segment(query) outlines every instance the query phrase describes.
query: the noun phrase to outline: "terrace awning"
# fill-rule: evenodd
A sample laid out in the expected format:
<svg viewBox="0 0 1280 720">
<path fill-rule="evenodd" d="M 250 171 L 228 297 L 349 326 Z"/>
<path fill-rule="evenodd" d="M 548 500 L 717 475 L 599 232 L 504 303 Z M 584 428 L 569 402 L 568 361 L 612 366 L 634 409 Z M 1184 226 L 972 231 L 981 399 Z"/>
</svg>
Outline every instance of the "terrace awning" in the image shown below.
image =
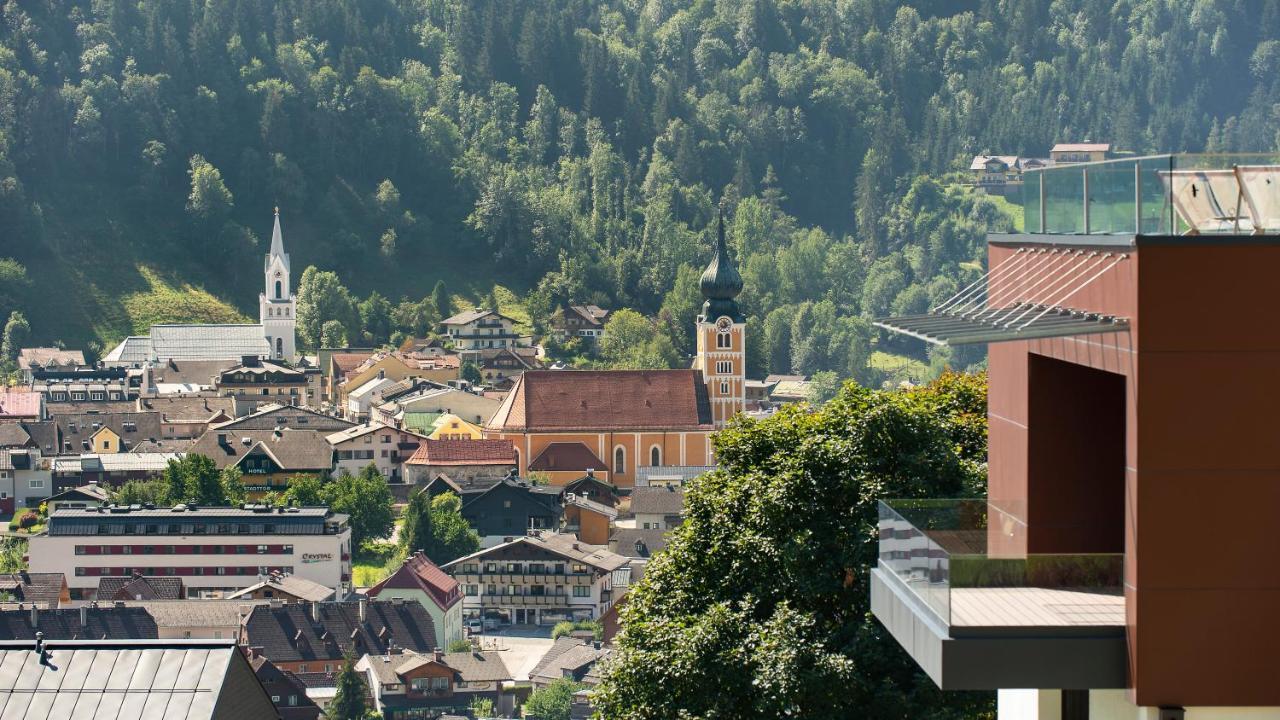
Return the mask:
<svg viewBox="0 0 1280 720">
<path fill-rule="evenodd" d="M 1038 248 L 1020 248 L 976 281 L 926 313 L 878 319 L 873 323 L 878 327 L 940 345 L 954 345 L 1001 342 L 1123 331 L 1128 328 L 1128 319 L 1072 306 L 1067 304 L 1081 291 L 1127 260 L 1129 255 L 1125 252 L 1064 247 Z"/>
</svg>

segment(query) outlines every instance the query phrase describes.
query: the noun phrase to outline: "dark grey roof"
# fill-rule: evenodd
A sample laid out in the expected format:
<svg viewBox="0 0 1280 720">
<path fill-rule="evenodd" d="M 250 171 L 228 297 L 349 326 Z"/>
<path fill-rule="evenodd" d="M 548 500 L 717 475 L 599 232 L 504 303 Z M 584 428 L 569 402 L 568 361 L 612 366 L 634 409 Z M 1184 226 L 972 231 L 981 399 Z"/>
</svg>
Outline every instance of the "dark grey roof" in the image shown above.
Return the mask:
<svg viewBox="0 0 1280 720">
<path fill-rule="evenodd" d="M 651 514 L 678 515 L 683 513 L 684 501 L 684 493 L 683 489 L 670 486 L 660 487 L 638 487 L 633 489 L 631 497 L 631 510 L 633 514 Z"/>
<path fill-rule="evenodd" d="M 330 433 L 352 427 L 354 423 L 303 407 L 277 405 L 273 403 L 270 407 L 263 407 L 246 416 L 212 426 L 210 430 L 217 429 L 226 432 L 239 432 L 243 430 L 271 430 L 281 427 L 325 431 Z"/>
<path fill-rule="evenodd" d="M 8 422 L 4 423 L 0 423 L 0 448 L 26 447 L 31 443 L 32 439 L 21 423 L 15 422 Z"/>
<path fill-rule="evenodd" d="M 122 438 L 127 450 L 142 441 L 161 437 L 161 424 L 159 412 L 126 412 L 124 413 L 93 413 L 60 415 L 56 417 L 64 445 L 63 452 L 79 453 L 84 451 L 83 442 L 88 440 L 104 426 L 109 428 Z"/>
<path fill-rule="evenodd" d="M 331 469 L 333 461 L 333 449 L 326 439 L 328 433 L 317 429 L 250 430 L 218 426 L 208 430 L 188 448 L 186 452 L 208 456 L 220 468 L 236 465 L 244 456 L 260 446 L 286 471 L 318 471 Z M 218 441 L 221 435 L 226 442 Z"/>
<path fill-rule="evenodd" d="M 245 624 L 248 647 L 262 647 L 262 654 L 274 662 L 325 660 L 341 660 L 349 651 L 355 655 L 385 653 L 390 643 L 418 652 L 432 651 L 436 645 L 431 617 L 420 603 L 391 601 L 345 601 L 314 603 L 291 603 L 276 607 L 256 605 Z M 366 603 L 366 618 L 363 623 L 359 618 L 360 602 Z"/>
<path fill-rule="evenodd" d="M 32 642 L 0 643 L 0 703 L 6 718 L 113 718 L 120 720 L 150 718 L 220 719 L 277 717 L 270 700 L 232 640 L 75 641 L 46 642 L 43 656 Z"/>
<path fill-rule="evenodd" d="M 45 455 L 52 455 L 58 453 L 60 443 L 58 426 L 54 420 L 20 423 L 31 439 Z"/>
<path fill-rule="evenodd" d="M 312 719 L 320 716 L 320 707 L 306 695 L 306 685 L 293 674 L 280 669 L 260 654 L 249 658 L 250 665 L 269 696 L 282 698 L 276 708 L 286 720 L 301 720 L 305 718 Z M 287 697 L 293 695 L 297 704 L 292 706 L 287 704 Z"/>
<path fill-rule="evenodd" d="M 62 590 L 66 583 L 63 573 L 36 573 L 22 572 L 18 573 L 0 575 L 0 592 L 10 593 L 16 600 L 40 605 L 44 607 L 56 607 L 60 599 Z"/>
<path fill-rule="evenodd" d="M 149 613 L 142 607 L 96 607 L 48 610 L 36 610 L 33 624 L 33 611 L 29 609 L 0 611 L 0 640 L 33 640 L 37 631 L 42 632 L 46 640 L 99 639 L 154 639 L 158 637 L 157 625 Z M 82 612 L 85 622 L 81 624 Z"/>
<path fill-rule="evenodd" d="M 99 581 L 96 596 L 99 601 L 129 600 L 164 600 L 181 599 L 185 595 L 183 582 L 180 577 L 169 577 L 132 575 L 101 577 Z"/>
<path fill-rule="evenodd" d="M 624 556 L 646 558 L 664 549 L 667 544 L 667 536 L 670 531 L 659 529 L 625 528 L 617 528 L 611 534 L 609 540 L 609 547 L 611 551 Z"/>
</svg>

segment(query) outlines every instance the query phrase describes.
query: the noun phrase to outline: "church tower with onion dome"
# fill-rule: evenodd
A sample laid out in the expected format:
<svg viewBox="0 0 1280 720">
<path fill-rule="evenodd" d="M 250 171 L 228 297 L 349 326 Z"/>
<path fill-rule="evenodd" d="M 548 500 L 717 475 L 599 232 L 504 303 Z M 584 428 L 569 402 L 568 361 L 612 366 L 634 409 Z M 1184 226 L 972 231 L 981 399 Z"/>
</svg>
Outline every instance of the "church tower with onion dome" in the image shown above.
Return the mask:
<svg viewBox="0 0 1280 720">
<path fill-rule="evenodd" d="M 700 370 L 707 387 L 715 428 L 720 429 L 726 426 L 731 418 L 745 409 L 745 381 L 746 373 L 745 318 L 735 300 L 743 288 L 743 278 L 729 255 L 725 238 L 723 210 L 718 217 L 716 243 L 713 257 L 700 279 L 700 289 L 705 301 L 696 323 L 696 351 L 694 368 Z"/>
</svg>

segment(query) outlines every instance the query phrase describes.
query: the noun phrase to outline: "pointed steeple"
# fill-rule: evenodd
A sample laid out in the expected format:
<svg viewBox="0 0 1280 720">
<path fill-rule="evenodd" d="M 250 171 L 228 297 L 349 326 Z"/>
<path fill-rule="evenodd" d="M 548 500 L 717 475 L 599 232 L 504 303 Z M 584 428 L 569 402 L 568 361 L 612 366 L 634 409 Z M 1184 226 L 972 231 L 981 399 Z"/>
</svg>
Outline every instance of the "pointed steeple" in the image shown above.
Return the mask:
<svg viewBox="0 0 1280 720">
<path fill-rule="evenodd" d="M 274 222 L 270 250 L 265 259 L 264 267 L 269 268 L 273 259 L 279 257 L 287 272 L 290 268 L 290 263 L 288 254 L 284 252 L 278 205 L 274 210 Z"/>
<path fill-rule="evenodd" d="M 744 321 L 735 299 L 743 287 L 743 279 L 729 254 L 725 237 L 723 206 L 719 212 L 717 224 L 717 235 L 714 255 L 700 279 L 700 290 L 706 301 L 703 307 L 703 316 L 710 321 L 722 316 L 728 316 L 736 322 Z"/>
</svg>

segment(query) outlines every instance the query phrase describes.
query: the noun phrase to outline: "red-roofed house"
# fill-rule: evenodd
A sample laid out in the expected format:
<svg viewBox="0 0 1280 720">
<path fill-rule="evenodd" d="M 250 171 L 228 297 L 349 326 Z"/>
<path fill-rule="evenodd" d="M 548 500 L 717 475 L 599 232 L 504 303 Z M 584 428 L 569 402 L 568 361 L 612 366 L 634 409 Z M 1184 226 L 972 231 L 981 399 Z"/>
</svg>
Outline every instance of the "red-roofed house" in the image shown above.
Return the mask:
<svg viewBox="0 0 1280 720">
<path fill-rule="evenodd" d="M 367 591 L 368 598 L 383 600 L 399 598 L 416 601 L 423 606 L 431 617 L 435 627 L 435 635 L 442 648 L 457 640 L 463 639 L 462 626 L 462 593 L 459 585 L 454 579 L 437 566 L 419 550 L 412 555 L 393 573 Z"/>
<path fill-rule="evenodd" d="M 0 388 L 0 420 L 11 421 L 38 421 L 44 418 L 42 393 Z"/>
<path fill-rule="evenodd" d="M 442 475 L 456 481 L 469 481 L 479 478 L 503 478 L 518 465 L 518 456 L 511 441 L 503 439 L 452 439 L 436 440 L 426 439 L 421 441 L 417 450 L 405 463 L 405 475 L 410 482 L 424 484 Z"/>
</svg>

